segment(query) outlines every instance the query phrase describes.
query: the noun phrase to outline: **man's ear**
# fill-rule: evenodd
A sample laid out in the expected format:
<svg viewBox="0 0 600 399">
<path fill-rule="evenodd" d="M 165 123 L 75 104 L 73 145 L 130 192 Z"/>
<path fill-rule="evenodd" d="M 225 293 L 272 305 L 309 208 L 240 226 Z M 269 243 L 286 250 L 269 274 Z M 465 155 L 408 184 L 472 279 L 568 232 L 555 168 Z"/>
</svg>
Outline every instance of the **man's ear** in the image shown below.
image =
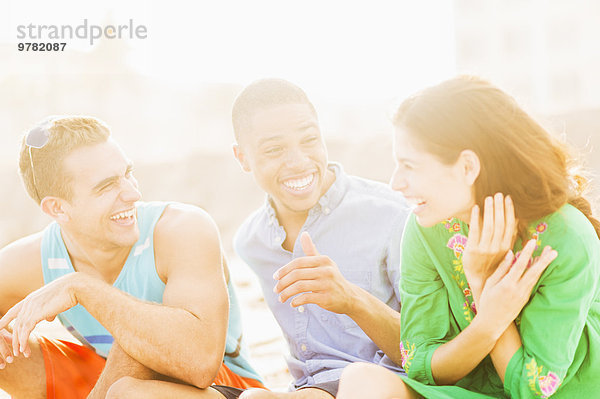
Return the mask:
<svg viewBox="0 0 600 399">
<path fill-rule="evenodd" d="M 473 185 L 480 173 L 481 167 L 480 160 L 476 153 L 471 150 L 463 150 L 460 155 L 459 159 L 461 171 L 465 180 L 469 185 Z"/>
<path fill-rule="evenodd" d="M 251 172 L 251 169 L 247 158 L 244 152 L 239 145 L 240 144 L 234 143 L 232 147 L 234 155 L 234 156 L 240 165 L 243 171 L 247 172 Z"/>
<path fill-rule="evenodd" d="M 69 219 L 69 215 L 65 212 L 65 208 L 66 202 L 62 199 L 57 197 L 47 196 L 42 199 L 40 206 L 43 212 L 59 223 L 67 222 Z"/>
</svg>

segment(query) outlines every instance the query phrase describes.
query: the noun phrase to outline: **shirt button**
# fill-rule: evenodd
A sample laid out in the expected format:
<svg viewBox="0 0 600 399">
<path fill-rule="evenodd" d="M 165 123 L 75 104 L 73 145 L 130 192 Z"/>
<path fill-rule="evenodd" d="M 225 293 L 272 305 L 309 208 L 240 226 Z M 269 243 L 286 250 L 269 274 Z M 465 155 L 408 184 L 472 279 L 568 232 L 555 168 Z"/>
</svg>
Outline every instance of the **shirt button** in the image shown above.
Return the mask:
<svg viewBox="0 0 600 399">
<path fill-rule="evenodd" d="M 301 345 L 301 349 L 304 353 L 307 349 L 307 346 L 304 344 Z"/>
<path fill-rule="evenodd" d="M 304 310 L 304 305 L 303 307 L 302 305 L 298 307 L 298 312 L 303 313 L 305 309 Z"/>
<path fill-rule="evenodd" d="M 327 215 L 332 211 L 330 209 L 326 207 L 323 211 L 324 214 Z"/>
</svg>

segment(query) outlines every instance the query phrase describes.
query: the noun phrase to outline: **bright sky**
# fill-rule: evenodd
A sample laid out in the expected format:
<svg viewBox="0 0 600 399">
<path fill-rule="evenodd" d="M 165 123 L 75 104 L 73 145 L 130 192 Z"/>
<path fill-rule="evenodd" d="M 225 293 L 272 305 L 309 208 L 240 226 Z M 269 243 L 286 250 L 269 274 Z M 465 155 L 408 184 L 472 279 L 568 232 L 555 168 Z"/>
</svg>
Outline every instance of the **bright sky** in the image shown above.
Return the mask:
<svg viewBox="0 0 600 399">
<path fill-rule="evenodd" d="M 431 0 L 417 1 L 377 0 L 366 2 L 309 0 L 297 1 L 280 0 L 224 1 L 119 1 L 115 0 L 95 1 L 68 0 L 40 1 L 0 0 L 0 42 L 16 45 L 17 25 L 81 25 L 86 17 L 90 25 L 127 24 L 132 18 L 135 25 L 147 25 L 148 39 L 127 40 L 132 49 L 129 61 L 137 71 L 162 79 L 168 84 L 191 88 L 198 84 L 227 82 L 244 84 L 261 77 L 276 76 L 292 80 L 313 95 L 333 101 L 383 101 L 408 94 L 419 88 L 453 75 L 455 70 L 452 0 Z M 89 51 L 91 47 L 85 39 L 69 41 L 69 47 Z M 11 65 L 9 73 L 19 73 L 18 65 Z"/>
</svg>

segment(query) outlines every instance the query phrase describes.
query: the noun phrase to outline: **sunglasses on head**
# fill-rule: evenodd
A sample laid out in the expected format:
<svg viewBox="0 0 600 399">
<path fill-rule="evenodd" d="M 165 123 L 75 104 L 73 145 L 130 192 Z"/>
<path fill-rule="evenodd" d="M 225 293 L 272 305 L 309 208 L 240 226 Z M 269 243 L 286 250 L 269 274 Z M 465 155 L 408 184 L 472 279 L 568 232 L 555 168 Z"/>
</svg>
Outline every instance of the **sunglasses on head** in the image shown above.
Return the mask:
<svg viewBox="0 0 600 399">
<path fill-rule="evenodd" d="M 49 141 L 50 133 L 48 129 L 49 125 L 53 118 L 49 118 L 29 131 L 26 136 L 25 143 L 28 147 L 29 156 L 32 173 L 33 187 L 38 201 L 42 201 L 37 188 L 35 169 L 32 154 L 32 148 L 40 149 L 44 147 Z"/>
</svg>

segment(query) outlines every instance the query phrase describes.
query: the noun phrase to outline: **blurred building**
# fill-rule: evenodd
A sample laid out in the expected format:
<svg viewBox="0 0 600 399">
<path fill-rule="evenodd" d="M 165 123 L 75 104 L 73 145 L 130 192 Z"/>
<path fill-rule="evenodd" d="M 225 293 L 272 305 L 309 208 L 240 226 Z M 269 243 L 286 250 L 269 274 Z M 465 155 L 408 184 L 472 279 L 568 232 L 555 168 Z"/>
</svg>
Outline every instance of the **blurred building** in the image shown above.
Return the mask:
<svg viewBox="0 0 600 399">
<path fill-rule="evenodd" d="M 567 112 L 577 109 L 600 108 L 600 2 L 592 0 L 454 0 L 454 10 L 457 69 L 459 73 L 476 73 L 489 79 L 515 96 L 529 108 L 543 114 L 554 114 Z"/>
</svg>

